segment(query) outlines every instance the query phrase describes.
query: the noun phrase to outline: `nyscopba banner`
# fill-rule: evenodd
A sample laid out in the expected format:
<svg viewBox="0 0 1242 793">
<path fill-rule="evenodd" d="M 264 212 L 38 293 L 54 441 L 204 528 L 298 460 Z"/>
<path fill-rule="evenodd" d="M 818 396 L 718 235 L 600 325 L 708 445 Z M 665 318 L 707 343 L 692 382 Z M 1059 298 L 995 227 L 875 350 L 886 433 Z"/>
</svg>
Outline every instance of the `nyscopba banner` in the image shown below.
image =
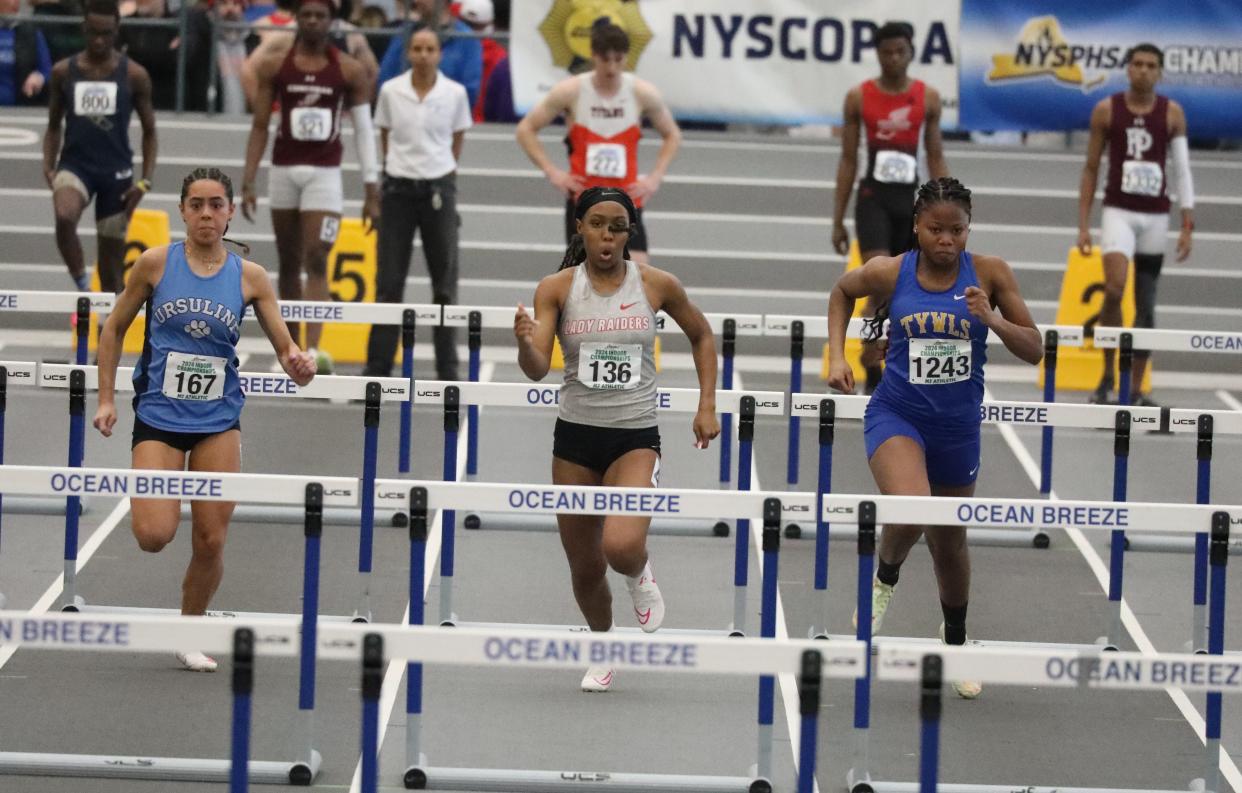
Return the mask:
<svg viewBox="0 0 1242 793">
<path fill-rule="evenodd" d="M 1240 136 L 1242 125 L 1242 14 L 1237 0 L 1201 0 L 1182 6 L 1162 0 L 1043 0 L 1039 2 L 1002 3 L 997 0 L 962 0 L 960 86 L 962 126 L 972 129 L 1062 130 L 1087 128 L 1094 103 L 1127 87 L 1124 57 L 1129 46 L 1150 41 L 1165 51 L 1165 64 L 1158 90 L 1184 105 L 1191 136 Z"/>
<path fill-rule="evenodd" d="M 628 68 L 657 86 L 677 117 L 687 119 L 783 123 L 840 122 L 845 94 L 852 86 L 878 75 L 874 31 L 887 21 L 905 21 L 913 25 L 915 54 L 910 73 L 938 90 L 943 98 L 945 127 L 956 123 L 959 2 L 909 4 L 895 0 L 766 0 L 514 0 L 512 16 L 511 63 L 515 103 L 519 112 L 527 112 L 560 79 L 591 68 L 589 39 L 592 24 L 603 16 L 627 30 L 632 42 Z"/>
</svg>

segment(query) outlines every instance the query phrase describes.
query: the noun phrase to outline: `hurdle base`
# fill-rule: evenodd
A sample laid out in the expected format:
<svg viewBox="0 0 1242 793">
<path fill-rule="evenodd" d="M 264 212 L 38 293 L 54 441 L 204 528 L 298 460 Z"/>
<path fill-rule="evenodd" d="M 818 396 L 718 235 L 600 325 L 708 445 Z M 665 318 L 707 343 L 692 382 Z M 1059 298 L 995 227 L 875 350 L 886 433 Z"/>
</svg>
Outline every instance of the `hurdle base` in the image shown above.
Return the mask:
<svg viewBox="0 0 1242 793">
<path fill-rule="evenodd" d="M 590 793 L 638 793 L 700 791 L 707 793 L 772 793 L 771 781 L 762 778 L 671 774 L 618 773 L 584 771 L 566 771 L 425 767 L 410 767 L 403 774 L 403 785 L 410 790 L 511 791 L 518 793 L 550 791 L 576 791 Z"/>
<path fill-rule="evenodd" d="M 230 779 L 231 760 L 221 759 L 11 752 L 0 752 L 0 775 L 42 776 L 228 783 Z M 318 752 L 313 752 L 310 764 L 272 761 L 248 761 L 248 780 L 254 784 L 309 785 L 318 774 L 322 761 Z"/>
<path fill-rule="evenodd" d="M 8 515 L 45 515 L 64 516 L 66 511 L 66 497 L 12 496 L 6 495 L 0 508 L 0 513 Z M 82 515 L 89 511 L 90 501 L 87 497 L 79 497 L 79 505 L 78 514 Z"/>
<path fill-rule="evenodd" d="M 60 611 L 64 612 L 77 613 L 82 611 L 86 606 L 83 596 L 75 595 L 67 602 L 61 604 Z"/>
<path fill-rule="evenodd" d="M 1051 544 L 1049 535 L 1045 532 L 982 528 L 967 526 L 967 537 L 969 545 L 996 547 L 1017 547 L 1043 549 L 1049 548 Z M 853 525 L 843 525 L 830 528 L 829 541 L 847 540 L 853 542 L 857 542 L 857 527 Z M 815 539 L 818 527 L 811 525 L 806 527 L 801 527 L 801 537 L 805 539 Z M 925 539 L 921 536 L 917 542 L 925 544 Z M 882 533 L 882 528 L 877 535 L 877 542 Z"/>
<path fill-rule="evenodd" d="M 1138 789 L 1125 788 L 1044 786 L 1022 784 L 1007 785 L 995 784 L 946 783 L 939 780 L 936 786 L 937 793 L 1012 793 L 1019 790 L 1023 793 L 1186 793 L 1186 789 L 1178 790 Z M 919 793 L 921 784 L 912 782 L 868 781 L 869 789 L 874 793 Z"/>
<path fill-rule="evenodd" d="M 140 616 L 176 616 L 181 614 L 180 609 L 166 608 L 99 605 L 81 603 L 81 598 L 76 599 L 80 602 L 75 611 L 86 613 L 125 614 Z M 300 618 L 300 614 L 291 613 L 236 611 L 209 608 L 204 616 L 210 618 L 235 619 L 249 621 L 279 620 L 285 621 L 291 618 Z M 318 621 L 336 623 L 349 623 L 357 621 L 354 616 L 318 615 Z"/>
<path fill-rule="evenodd" d="M 585 625 L 506 623 L 459 621 L 454 614 L 454 620 L 440 622 L 441 626 L 501 631 L 516 629 L 538 631 L 563 631 L 577 633 L 590 633 L 591 629 Z M 721 637 L 722 636 L 742 636 L 743 634 L 732 631 L 732 628 L 712 629 L 685 629 L 660 627 L 659 636 L 671 635 Z M 654 635 L 644 633 L 640 628 L 629 626 L 614 626 L 611 632 L 636 635 Z"/>
<path fill-rule="evenodd" d="M 497 531 L 558 531 L 555 516 L 481 512 L 483 513 L 471 513 L 470 517 L 477 517 L 479 524 L 467 528 Z M 729 536 L 719 534 L 716 524 L 708 524 L 701 519 L 683 518 L 657 518 L 652 520 L 648 533 L 664 536 Z"/>
<path fill-rule="evenodd" d="M 236 522 L 290 524 L 301 525 L 305 519 L 305 511 L 304 507 L 237 504 L 231 519 Z M 323 509 L 323 525 L 332 525 L 358 527 L 361 523 L 361 509 L 342 507 L 328 507 Z M 376 525 L 388 525 L 399 527 L 405 516 L 397 510 L 376 508 L 374 515 Z M 191 517 L 190 504 L 184 502 L 181 506 L 181 519 L 186 520 Z"/>
<path fill-rule="evenodd" d="M 1127 534 L 1124 550 L 1131 551 L 1170 552 L 1191 553 L 1195 552 L 1195 540 L 1194 536 L 1178 535 L 1173 536 L 1153 534 Z M 1242 541 L 1235 537 L 1228 542 L 1228 551 L 1231 556 L 1242 556 Z"/>
</svg>

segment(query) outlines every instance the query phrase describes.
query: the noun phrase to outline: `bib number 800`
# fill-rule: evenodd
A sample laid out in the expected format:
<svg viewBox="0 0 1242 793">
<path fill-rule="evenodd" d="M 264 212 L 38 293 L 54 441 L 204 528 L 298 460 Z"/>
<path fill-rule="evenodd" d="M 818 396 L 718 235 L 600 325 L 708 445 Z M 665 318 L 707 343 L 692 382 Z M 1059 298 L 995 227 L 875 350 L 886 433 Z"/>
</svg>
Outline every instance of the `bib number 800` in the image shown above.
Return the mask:
<svg viewBox="0 0 1242 793">
<path fill-rule="evenodd" d="M 629 361 L 595 360 L 590 362 L 592 381 L 596 383 L 626 385 L 632 380 L 632 366 Z"/>
</svg>

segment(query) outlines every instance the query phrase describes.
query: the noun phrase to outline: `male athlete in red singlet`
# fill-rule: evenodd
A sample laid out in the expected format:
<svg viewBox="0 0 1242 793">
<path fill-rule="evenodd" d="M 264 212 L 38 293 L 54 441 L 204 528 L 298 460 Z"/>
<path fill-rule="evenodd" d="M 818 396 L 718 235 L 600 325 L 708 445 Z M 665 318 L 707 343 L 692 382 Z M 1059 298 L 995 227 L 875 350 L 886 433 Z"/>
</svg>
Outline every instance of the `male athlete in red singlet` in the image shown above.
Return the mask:
<svg viewBox="0 0 1242 793">
<path fill-rule="evenodd" d="M 374 224 L 378 217 L 378 165 L 369 102 L 374 87 L 360 63 L 328 42 L 333 6 L 329 0 L 300 0 L 296 7 L 297 39 L 286 54 L 263 59 L 258 65 L 259 89 L 246 153 L 242 209 L 246 219 L 252 221 L 257 201 L 255 178 L 266 147 L 273 98 L 279 101 L 280 122 L 273 150 L 269 179 L 269 197 L 279 265 L 279 296 L 286 301 L 303 299 L 302 272 L 306 273 L 305 299 L 321 301 L 330 300 L 326 268 L 328 254 L 337 237 L 343 205 L 340 130 L 344 107 L 350 108 L 359 163 L 365 185 L 364 222 Z M 316 354 L 322 372 L 331 370 L 331 359 L 317 351 L 322 325 L 307 323 L 305 347 Z"/>
<path fill-rule="evenodd" d="M 618 187 L 630 195 L 638 209 L 638 223 L 630 234 L 627 247 L 635 262 L 648 263 L 648 240 L 642 220 L 642 203 L 656 192 L 679 147 L 682 134 L 657 89 L 648 82 L 623 71 L 630 45 L 626 31 L 602 18 L 592 27 L 591 41 L 593 70 L 567 79 L 557 84 L 517 126 L 516 139 L 533 163 L 543 170 L 552 184 L 566 196 L 566 239 L 572 238 L 577 227 L 573 212 L 577 195 L 589 187 Z M 569 171 L 562 170 L 553 165 L 538 138 L 538 131 L 563 115 L 568 126 Z M 647 117 L 664 140 L 651 173 L 639 176 L 637 153 L 643 116 Z"/>
<path fill-rule="evenodd" d="M 855 229 L 863 264 L 877 256 L 897 256 L 913 247 L 913 198 L 919 182 L 918 159 L 921 137 L 931 180 L 949 175 L 944 157 L 940 127 L 941 101 L 938 91 L 907 75 L 913 55 L 913 30 L 908 24 L 892 22 L 877 29 L 876 47 L 882 75 L 850 90 L 845 99 L 841 157 L 838 164 L 833 222 L 833 246 L 840 255 L 848 254 L 849 239 L 844 220 L 858 168 L 857 153 L 861 126 L 866 129 L 867 159 L 855 206 Z M 867 370 L 866 392 L 870 394 L 879 381 L 883 356 L 882 344 L 864 344 L 863 363 Z M 874 313 L 869 304 L 864 310 L 868 317 Z"/>
<path fill-rule="evenodd" d="M 1101 219 L 1101 243 L 1105 283 L 1104 302 L 1099 315 L 1100 325 L 1119 326 L 1123 323 L 1121 304 L 1131 256 L 1135 264 L 1135 328 L 1154 328 L 1157 280 L 1162 266 L 1170 203 L 1167 193 L 1166 159 L 1171 150 L 1177 175 L 1182 228 L 1176 248 L 1179 263 L 1189 256 L 1192 242 L 1194 198 L 1184 109 L 1176 102 L 1154 92 L 1163 68 L 1163 52 L 1153 44 L 1141 43 L 1130 49 L 1126 56 L 1129 89 L 1099 101 L 1092 112 L 1087 156 L 1080 185 L 1078 246 L 1083 255 L 1090 255 L 1092 244 L 1089 223 L 1101 156 L 1107 145 L 1109 161 Z M 1131 392 L 1137 405 L 1156 405 L 1141 389 L 1149 358 L 1147 351 L 1135 351 Z M 1114 350 L 1106 349 L 1103 378 L 1090 400 L 1100 403 L 1107 402 L 1114 383 Z"/>
</svg>

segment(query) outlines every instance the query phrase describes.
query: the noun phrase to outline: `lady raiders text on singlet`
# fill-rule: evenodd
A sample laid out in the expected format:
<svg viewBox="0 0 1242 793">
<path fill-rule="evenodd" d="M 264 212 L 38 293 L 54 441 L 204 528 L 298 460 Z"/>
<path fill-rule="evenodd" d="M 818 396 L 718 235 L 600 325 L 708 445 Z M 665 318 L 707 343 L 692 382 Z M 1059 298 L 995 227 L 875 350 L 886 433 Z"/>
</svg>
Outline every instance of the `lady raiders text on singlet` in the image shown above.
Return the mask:
<svg viewBox="0 0 1242 793">
<path fill-rule="evenodd" d="M 969 252 L 960 253 L 957 279 L 951 288 L 942 292 L 929 292 L 919 284 L 917 274 L 918 249 L 903 255 L 896 286 L 890 304 L 889 343 L 884 374 L 871 399 L 912 420 L 937 421 L 943 424 L 978 424 L 983 395 L 988 327 L 970 313 L 965 298 L 966 287 L 980 285 Z"/>
<path fill-rule="evenodd" d="M 206 278 L 193 273 L 186 259 L 184 242 L 169 246 L 164 272 L 146 305 L 145 346 L 133 374 L 135 414 L 151 427 L 174 432 L 212 433 L 227 430 L 238 420 L 244 400 L 238 377 L 236 350 L 245 305 L 242 288 L 242 259 L 230 252 L 219 271 Z"/>
<path fill-rule="evenodd" d="M 908 90 L 900 94 L 892 94 L 882 91 L 873 79 L 861 84 L 861 116 L 866 131 L 867 153 L 867 167 L 863 178 L 882 183 L 914 186 L 918 180 L 917 159 L 921 134 L 926 112 L 924 82 L 912 80 Z"/>
<path fill-rule="evenodd" d="M 60 157 L 60 168 L 69 163 L 96 173 L 104 173 L 111 178 L 126 179 L 132 176 L 133 155 L 129 139 L 129 126 L 132 110 L 132 101 L 128 73 L 128 58 L 118 54 L 116 68 L 106 79 L 96 80 L 86 77 L 79 68 L 77 55 L 68 59 L 68 78 L 63 85 L 63 100 L 66 111 L 65 135 Z"/>
<path fill-rule="evenodd" d="M 1161 214 L 1169 212 L 1170 202 L 1166 192 L 1165 169 L 1169 137 L 1168 122 L 1168 98 L 1158 95 L 1151 110 L 1144 114 L 1134 114 L 1127 108 L 1124 91 L 1110 96 L 1111 122 L 1108 134 L 1108 169 L 1103 205 L 1137 212 Z"/>
<path fill-rule="evenodd" d="M 606 296 L 595 293 L 584 264 L 575 267 L 569 293 L 561 313 L 558 333 L 564 356 L 564 382 L 560 397 L 559 418 L 573 423 L 614 428 L 643 428 L 657 425 L 654 350 L 656 327 L 655 315 L 647 299 L 639 266 L 626 260 L 626 276 L 620 288 L 613 294 Z"/>
<path fill-rule="evenodd" d="M 570 172 L 585 179 L 586 187 L 605 186 L 624 188 L 638 180 L 637 147 L 641 134 L 641 114 L 634 88 L 634 75 L 626 73 L 621 76 L 621 86 L 613 96 L 603 97 L 595 90 L 590 74 L 579 75 L 579 91 L 572 124 L 565 138 L 569 153 Z"/>
<path fill-rule="evenodd" d="M 317 72 L 305 72 L 297 68 L 295 61 L 296 46 L 290 49 L 275 78 L 276 97 L 280 105 L 280 122 L 272 153 L 272 164 L 279 166 L 307 165 L 325 167 L 338 167 L 342 159 L 342 146 L 340 140 L 341 115 L 347 96 L 348 87 L 339 63 L 339 51 L 333 46 L 326 47 L 327 65 Z"/>
</svg>

